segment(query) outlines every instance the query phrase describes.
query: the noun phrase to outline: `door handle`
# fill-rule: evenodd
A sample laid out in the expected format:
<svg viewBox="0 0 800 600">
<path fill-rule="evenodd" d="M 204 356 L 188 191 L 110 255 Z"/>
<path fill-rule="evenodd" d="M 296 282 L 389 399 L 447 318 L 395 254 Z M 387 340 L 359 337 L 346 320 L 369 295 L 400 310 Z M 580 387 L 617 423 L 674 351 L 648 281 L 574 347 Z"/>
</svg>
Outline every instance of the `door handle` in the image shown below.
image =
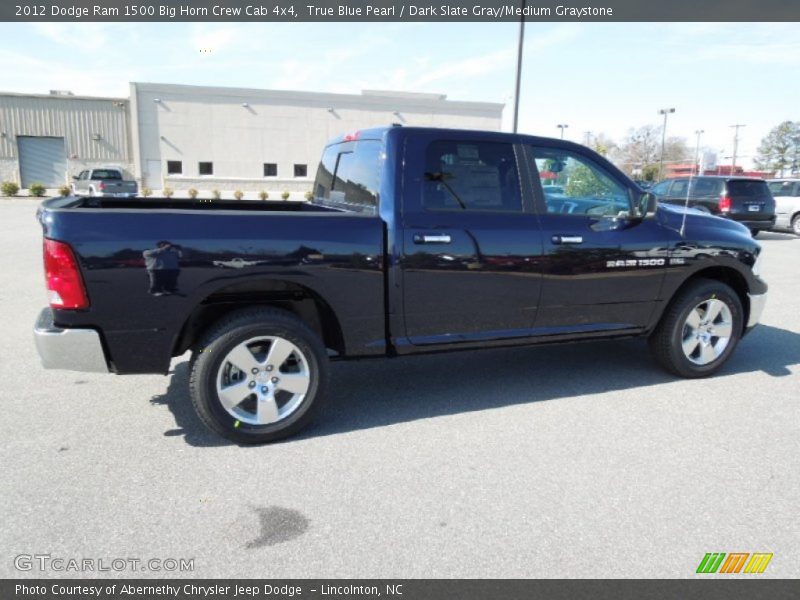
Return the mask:
<svg viewBox="0 0 800 600">
<path fill-rule="evenodd" d="M 451 236 L 447 234 L 415 234 L 413 238 L 414 243 L 419 244 L 447 244 L 451 243 Z"/>
<path fill-rule="evenodd" d="M 552 235 L 552 244 L 583 244 L 583 237 L 578 235 Z"/>
</svg>

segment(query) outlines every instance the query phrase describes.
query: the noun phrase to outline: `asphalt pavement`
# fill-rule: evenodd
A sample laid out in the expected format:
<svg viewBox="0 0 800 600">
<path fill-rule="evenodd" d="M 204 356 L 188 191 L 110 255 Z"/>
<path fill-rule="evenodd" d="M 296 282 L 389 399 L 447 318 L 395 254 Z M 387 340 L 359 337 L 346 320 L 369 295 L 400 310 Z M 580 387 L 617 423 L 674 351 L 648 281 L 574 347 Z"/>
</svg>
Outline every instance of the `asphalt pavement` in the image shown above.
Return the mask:
<svg viewBox="0 0 800 600">
<path fill-rule="evenodd" d="M 688 381 L 668 376 L 653 363 L 642 340 L 488 351 L 335 364 L 330 401 L 315 425 L 296 438 L 272 446 L 240 447 L 208 433 L 192 412 L 187 395 L 187 358 L 175 359 L 171 376 L 116 376 L 42 370 L 30 330 L 45 300 L 41 262 L 41 232 L 34 218 L 35 200 L 0 199 L 0 327 L 1 473 L 0 577 L 152 576 L 231 577 L 546 577 L 690 578 L 706 552 L 768 552 L 774 555 L 763 577 L 800 577 L 800 237 L 764 233 L 764 276 L 771 290 L 762 325 L 743 341 L 722 373 L 712 379 Z M 140 560 L 147 564 L 112 572 L 59 571 L 52 559 Z M 166 571 L 170 559 L 193 560 L 193 571 Z M 50 559 L 33 559 L 30 571 L 18 556 L 49 555 Z"/>
</svg>

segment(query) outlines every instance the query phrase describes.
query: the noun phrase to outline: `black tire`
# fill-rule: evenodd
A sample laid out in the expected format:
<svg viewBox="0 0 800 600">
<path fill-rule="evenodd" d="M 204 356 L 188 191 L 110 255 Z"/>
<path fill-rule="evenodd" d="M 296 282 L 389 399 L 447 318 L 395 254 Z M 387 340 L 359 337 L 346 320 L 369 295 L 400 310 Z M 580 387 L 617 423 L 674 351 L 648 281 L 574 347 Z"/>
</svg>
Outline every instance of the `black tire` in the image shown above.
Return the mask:
<svg viewBox="0 0 800 600">
<path fill-rule="evenodd" d="M 794 215 L 792 219 L 791 224 L 792 230 L 794 234 L 800 236 L 800 213 L 799 213 L 795 215 Z"/>
<path fill-rule="evenodd" d="M 760 231 L 760 230 L 755 229 L 751 229 L 751 234 L 753 238 L 755 238 L 759 235 Z"/>
<path fill-rule="evenodd" d="M 675 297 L 667 308 L 656 328 L 649 339 L 650 349 L 658 363 L 670 373 L 687 378 L 698 378 L 712 375 L 722 367 L 734 350 L 742 334 L 744 314 L 741 302 L 735 291 L 727 285 L 716 280 L 698 279 L 692 282 Z M 690 314 L 699 304 L 712 299 L 721 300 L 730 310 L 732 321 L 731 335 L 726 347 L 718 357 L 710 363 L 702 365 L 696 364 L 685 355 L 682 347 L 686 322 Z"/>
<path fill-rule="evenodd" d="M 190 396 L 197 415 L 210 430 L 230 440 L 245 444 L 260 444 L 272 442 L 293 435 L 308 425 L 323 402 L 328 385 L 329 371 L 329 361 L 326 349 L 319 337 L 307 324 L 289 312 L 274 308 L 252 308 L 235 312 L 220 320 L 206 332 L 193 355 L 190 367 Z M 303 400 L 292 413 L 278 421 L 267 424 L 249 424 L 236 418 L 223 406 L 217 391 L 217 378 L 223 362 L 232 349 L 246 341 L 261 336 L 270 336 L 284 339 L 295 345 L 305 357 L 310 375 L 310 384 Z"/>
</svg>

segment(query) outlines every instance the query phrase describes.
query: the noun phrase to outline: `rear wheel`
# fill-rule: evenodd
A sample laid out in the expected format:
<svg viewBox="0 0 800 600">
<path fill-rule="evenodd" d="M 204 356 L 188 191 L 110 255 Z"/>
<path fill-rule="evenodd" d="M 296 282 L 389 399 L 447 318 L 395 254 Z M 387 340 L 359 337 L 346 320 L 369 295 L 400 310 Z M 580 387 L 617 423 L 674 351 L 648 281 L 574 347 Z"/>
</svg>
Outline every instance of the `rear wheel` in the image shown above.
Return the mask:
<svg viewBox="0 0 800 600">
<path fill-rule="evenodd" d="M 679 376 L 691 378 L 708 376 L 719 370 L 731 355 L 740 338 L 743 327 L 743 309 L 737 294 L 726 284 L 714 280 L 698 279 L 681 292 L 672 302 L 649 340 L 651 349 L 657 361 L 668 371 Z"/>
<path fill-rule="evenodd" d="M 328 359 L 324 345 L 317 335 L 302 321 L 290 313 L 279 309 L 262 308 L 240 311 L 224 319 L 207 333 L 193 359 L 191 370 L 190 391 L 193 404 L 200 419 L 213 431 L 236 442 L 254 444 L 271 442 L 292 435 L 307 425 L 322 402 L 328 378 Z"/>
<path fill-rule="evenodd" d="M 800 236 L 800 213 L 794 215 L 791 222 L 792 232 L 793 230 L 794 234 Z"/>
</svg>

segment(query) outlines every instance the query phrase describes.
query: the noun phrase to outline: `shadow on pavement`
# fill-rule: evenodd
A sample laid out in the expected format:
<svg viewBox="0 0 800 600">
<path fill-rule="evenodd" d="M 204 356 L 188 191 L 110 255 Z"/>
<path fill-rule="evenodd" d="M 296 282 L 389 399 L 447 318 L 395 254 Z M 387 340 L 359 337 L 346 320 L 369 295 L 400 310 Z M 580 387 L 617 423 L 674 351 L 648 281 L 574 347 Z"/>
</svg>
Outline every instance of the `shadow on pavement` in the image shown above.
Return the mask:
<svg viewBox="0 0 800 600">
<path fill-rule="evenodd" d="M 657 367 L 649 356 L 644 340 L 619 341 L 461 352 L 393 359 L 372 359 L 334 363 L 328 398 L 313 424 L 287 442 L 447 415 L 611 391 L 646 387 L 677 380 Z M 792 375 L 789 366 L 800 364 L 800 333 L 761 325 L 742 341 L 731 359 L 718 376 L 762 371 L 774 377 Z M 197 446 L 223 446 L 231 443 L 207 431 L 193 411 L 188 394 L 188 362 L 178 363 L 165 394 L 153 397 L 151 402 L 167 406 L 174 416 L 177 427 L 164 435 L 183 435 L 187 443 Z"/>
</svg>

